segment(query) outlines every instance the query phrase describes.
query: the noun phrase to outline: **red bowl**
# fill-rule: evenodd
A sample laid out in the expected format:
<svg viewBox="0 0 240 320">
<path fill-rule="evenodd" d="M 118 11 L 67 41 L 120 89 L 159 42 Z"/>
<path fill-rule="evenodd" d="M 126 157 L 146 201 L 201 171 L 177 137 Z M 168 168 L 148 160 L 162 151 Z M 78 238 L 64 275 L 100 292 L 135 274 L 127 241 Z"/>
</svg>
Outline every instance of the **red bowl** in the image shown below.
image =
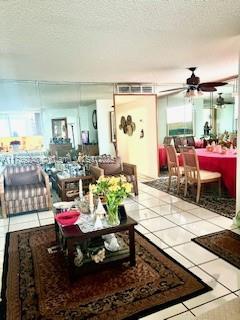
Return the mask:
<svg viewBox="0 0 240 320">
<path fill-rule="evenodd" d="M 78 211 L 66 211 L 56 215 L 55 218 L 57 222 L 64 226 L 66 226 L 73 225 L 77 220 L 80 214 L 80 212 Z"/>
</svg>

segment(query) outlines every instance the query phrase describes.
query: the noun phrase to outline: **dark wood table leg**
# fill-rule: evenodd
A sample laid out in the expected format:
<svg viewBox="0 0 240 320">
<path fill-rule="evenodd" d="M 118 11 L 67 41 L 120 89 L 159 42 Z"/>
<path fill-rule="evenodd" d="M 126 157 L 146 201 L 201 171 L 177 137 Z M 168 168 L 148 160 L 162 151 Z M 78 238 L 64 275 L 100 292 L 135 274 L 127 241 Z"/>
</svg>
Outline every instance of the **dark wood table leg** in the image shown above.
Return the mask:
<svg viewBox="0 0 240 320">
<path fill-rule="evenodd" d="M 67 260 L 68 268 L 69 278 L 72 283 L 75 279 L 76 268 L 74 263 L 75 253 L 75 247 L 73 241 L 69 240 L 68 240 L 66 245 L 67 249 Z"/>
<path fill-rule="evenodd" d="M 61 245 L 60 242 L 59 231 L 59 227 L 55 219 L 54 226 L 55 224 L 55 228 L 56 242 L 57 244 Z"/>
<path fill-rule="evenodd" d="M 135 266 L 136 265 L 135 248 L 135 233 L 134 226 L 131 226 L 129 230 L 129 241 L 130 257 L 130 264 L 131 266 Z"/>
<path fill-rule="evenodd" d="M 64 181 L 62 181 L 62 185 L 61 196 L 62 201 L 67 201 L 66 192 L 66 182 Z"/>
</svg>

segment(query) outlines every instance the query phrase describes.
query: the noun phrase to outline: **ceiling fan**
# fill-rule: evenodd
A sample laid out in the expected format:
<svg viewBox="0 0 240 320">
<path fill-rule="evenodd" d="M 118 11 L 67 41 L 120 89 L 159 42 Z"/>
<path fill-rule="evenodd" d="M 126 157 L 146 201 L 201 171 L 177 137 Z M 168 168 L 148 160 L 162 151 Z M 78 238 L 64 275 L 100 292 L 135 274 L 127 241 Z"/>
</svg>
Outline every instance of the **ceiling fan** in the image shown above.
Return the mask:
<svg viewBox="0 0 240 320">
<path fill-rule="evenodd" d="M 200 78 L 197 76 L 195 74 L 196 67 L 191 67 L 187 69 L 192 72 L 191 76 L 190 77 L 186 79 L 186 86 L 177 88 L 160 91 L 160 93 L 166 92 L 170 92 L 178 90 L 187 90 L 186 93 L 186 97 L 189 97 L 194 96 L 199 94 L 200 96 L 202 93 L 203 92 L 213 92 L 218 90 L 214 87 L 226 85 L 228 83 L 226 82 L 210 82 L 200 83 Z"/>
<path fill-rule="evenodd" d="M 226 100 L 222 97 L 222 93 L 218 93 L 218 97 L 217 97 L 215 106 L 213 107 L 216 109 L 220 108 L 220 109 L 224 108 L 226 104 L 233 104 L 233 102 L 229 101 L 224 101 Z"/>
</svg>

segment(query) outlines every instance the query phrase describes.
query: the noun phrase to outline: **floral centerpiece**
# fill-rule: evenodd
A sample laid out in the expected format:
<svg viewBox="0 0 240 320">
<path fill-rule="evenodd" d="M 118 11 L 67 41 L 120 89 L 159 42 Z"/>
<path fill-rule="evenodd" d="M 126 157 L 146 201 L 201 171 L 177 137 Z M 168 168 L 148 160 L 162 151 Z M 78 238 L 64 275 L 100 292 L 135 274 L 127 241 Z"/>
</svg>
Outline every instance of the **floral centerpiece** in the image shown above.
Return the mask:
<svg viewBox="0 0 240 320">
<path fill-rule="evenodd" d="M 118 215 L 118 208 L 121 203 L 129 194 L 131 192 L 132 186 L 131 184 L 127 182 L 126 178 L 124 176 L 116 177 L 103 177 L 103 176 L 98 179 L 96 184 L 91 185 L 91 189 L 90 191 L 94 194 L 98 196 L 102 196 L 106 199 L 107 215 L 108 223 L 112 225 L 117 225 L 120 223 Z"/>
</svg>

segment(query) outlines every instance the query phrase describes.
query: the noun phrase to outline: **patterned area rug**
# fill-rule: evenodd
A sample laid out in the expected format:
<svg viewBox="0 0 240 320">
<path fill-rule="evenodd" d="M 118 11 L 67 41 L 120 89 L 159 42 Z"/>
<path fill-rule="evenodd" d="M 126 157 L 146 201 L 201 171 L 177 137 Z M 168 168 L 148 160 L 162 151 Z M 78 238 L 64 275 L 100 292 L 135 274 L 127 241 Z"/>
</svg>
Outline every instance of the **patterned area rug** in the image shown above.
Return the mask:
<svg viewBox="0 0 240 320">
<path fill-rule="evenodd" d="M 216 255 L 230 263 L 240 269 L 240 235 L 237 234 L 229 230 L 226 230 L 214 233 L 192 239 L 192 241 L 193 241 L 212 252 Z"/>
<path fill-rule="evenodd" d="M 206 284 L 154 245 L 146 238 L 136 232 L 136 242 L 137 262 L 135 267 L 130 267 L 128 263 L 112 267 L 106 266 L 105 270 L 82 276 L 72 284 L 69 282 L 64 258 L 61 252 L 49 254 L 47 249 L 55 243 L 54 225 L 10 233 L 7 236 L 6 250 L 3 273 L 2 306 L 1 314 L 5 314 L 5 319 L 39 319 L 43 320 L 80 319 L 137 319 L 142 316 L 211 290 Z M 127 241 L 127 235 L 122 233 L 120 236 L 123 241 Z"/>
<path fill-rule="evenodd" d="M 205 186 L 201 195 L 200 200 L 198 204 L 196 204 L 196 189 L 192 190 L 192 188 L 188 189 L 187 197 L 184 197 L 184 184 L 181 184 L 179 194 L 177 194 L 177 181 L 175 177 L 172 178 L 171 186 L 168 192 L 168 176 L 163 175 L 157 179 L 152 181 L 142 182 L 145 184 L 152 187 L 157 189 L 168 193 L 188 202 L 190 202 L 199 206 L 215 212 L 221 215 L 232 219 L 235 215 L 235 211 L 236 201 L 234 198 L 230 198 L 222 189 L 222 195 L 223 196 L 219 197 L 214 186 Z"/>
</svg>

